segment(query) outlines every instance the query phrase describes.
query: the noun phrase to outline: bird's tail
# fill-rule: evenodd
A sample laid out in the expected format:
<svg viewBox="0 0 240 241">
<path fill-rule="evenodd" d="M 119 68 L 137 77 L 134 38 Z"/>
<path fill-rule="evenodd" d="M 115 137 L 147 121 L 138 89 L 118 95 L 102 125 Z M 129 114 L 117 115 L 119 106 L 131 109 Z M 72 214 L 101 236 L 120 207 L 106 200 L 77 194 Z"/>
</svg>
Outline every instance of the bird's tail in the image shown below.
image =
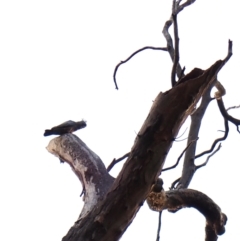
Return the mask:
<svg viewBox="0 0 240 241">
<path fill-rule="evenodd" d="M 52 130 L 47 130 L 49 129 L 45 130 L 44 135 L 44 136 L 48 136 L 52 134 L 51 131 Z"/>
</svg>

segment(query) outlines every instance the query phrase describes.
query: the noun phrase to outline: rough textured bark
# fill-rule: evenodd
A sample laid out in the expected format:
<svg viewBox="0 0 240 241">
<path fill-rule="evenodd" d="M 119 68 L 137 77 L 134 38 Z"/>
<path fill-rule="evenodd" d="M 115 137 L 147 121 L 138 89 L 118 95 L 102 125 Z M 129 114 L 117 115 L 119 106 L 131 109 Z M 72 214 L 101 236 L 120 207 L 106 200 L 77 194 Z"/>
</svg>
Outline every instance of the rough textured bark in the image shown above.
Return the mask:
<svg viewBox="0 0 240 241">
<path fill-rule="evenodd" d="M 180 189 L 167 191 L 165 192 L 162 187 L 162 183 L 161 179 L 157 179 L 159 180 L 153 186 L 147 198 L 147 202 L 150 208 L 155 211 L 159 212 L 166 209 L 171 212 L 176 212 L 185 207 L 194 208 L 204 215 L 206 219 L 206 225 L 205 229 L 206 235 L 206 240 L 217 240 L 217 235 L 222 235 L 225 231 L 225 225 L 227 221 L 227 216 L 223 213 L 222 213 L 220 208 L 213 200 L 203 193 L 196 190 L 190 189 Z"/>
<path fill-rule="evenodd" d="M 81 141 L 78 137 L 72 134 L 65 134 L 52 140 L 51 140 L 47 148 L 49 152 L 59 157 L 62 162 L 68 163 L 81 182 L 83 187 L 84 193 L 84 206 L 80 215 L 79 220 L 87 215 L 97 204 L 97 203 L 103 199 L 111 186 L 114 180 L 114 178 L 109 175 L 103 163 L 99 157 L 95 153 L 89 149 L 85 143 Z"/>
<path fill-rule="evenodd" d="M 192 111 L 199 100 L 205 92 L 216 80 L 216 75 L 225 63 L 225 61 L 219 60 L 205 71 L 199 71 L 199 69 L 195 69 L 181 81 L 168 91 L 164 93 L 160 93 L 155 100 L 148 116 L 138 134 L 129 156 L 121 171 L 111 187 L 105 199 L 99 201 L 93 209 L 84 217 L 78 220 L 63 239 L 63 241 L 78 241 L 82 240 L 111 241 L 118 240 L 122 235 L 134 218 L 137 212 L 142 205 L 150 191 L 151 187 L 156 181 L 160 173 L 166 157 L 181 126 Z M 55 145 L 54 150 L 55 155 L 61 156 L 60 149 Z"/>
</svg>

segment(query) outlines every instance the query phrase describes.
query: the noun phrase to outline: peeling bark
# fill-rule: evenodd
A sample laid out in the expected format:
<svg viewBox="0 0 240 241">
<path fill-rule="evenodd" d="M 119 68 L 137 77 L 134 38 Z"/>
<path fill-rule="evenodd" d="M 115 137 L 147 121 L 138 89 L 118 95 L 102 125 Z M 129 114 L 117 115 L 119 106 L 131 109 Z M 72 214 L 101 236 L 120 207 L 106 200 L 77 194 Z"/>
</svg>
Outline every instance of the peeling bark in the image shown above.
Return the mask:
<svg viewBox="0 0 240 241">
<path fill-rule="evenodd" d="M 51 140 L 47 148 L 49 152 L 60 158 L 61 161 L 68 163 L 81 182 L 84 190 L 84 206 L 78 220 L 84 218 L 105 196 L 112 184 L 114 180 L 114 178 L 110 176 L 101 160 L 94 152 L 90 150 L 84 142 L 79 138 L 73 134 L 65 134 L 52 140 Z"/>
</svg>

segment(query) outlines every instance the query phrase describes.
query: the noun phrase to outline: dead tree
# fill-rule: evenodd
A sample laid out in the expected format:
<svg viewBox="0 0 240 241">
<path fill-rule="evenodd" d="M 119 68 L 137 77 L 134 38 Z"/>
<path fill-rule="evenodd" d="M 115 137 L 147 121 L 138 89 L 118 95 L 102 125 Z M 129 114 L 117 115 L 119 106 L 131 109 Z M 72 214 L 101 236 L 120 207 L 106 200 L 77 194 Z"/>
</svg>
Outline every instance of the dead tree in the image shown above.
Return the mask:
<svg viewBox="0 0 240 241">
<path fill-rule="evenodd" d="M 133 220 L 136 214 L 146 200 L 152 210 L 160 212 L 166 209 L 174 213 L 184 207 L 194 207 L 206 217 L 205 240 L 211 241 L 217 240 L 218 235 L 224 234 L 227 218 L 218 205 L 209 197 L 198 191 L 187 188 L 197 170 L 206 165 L 208 160 L 221 147 L 216 145 L 227 138 L 229 121 L 233 123 L 238 127 L 240 121 L 229 115 L 225 109 L 222 97 L 225 93 L 225 89 L 217 79 L 218 73 L 232 55 L 232 42 L 229 40 L 227 55 L 223 60 L 218 60 L 205 70 L 195 68 L 186 75 L 179 62 L 179 43 L 177 19 L 178 14 L 186 7 L 195 2 L 194 0 L 188 0 L 183 3 L 179 1 L 173 1 L 171 18 L 165 24 L 163 32 L 167 42 L 167 47 L 145 47 L 133 53 L 129 58 L 117 65 L 114 74 L 114 80 L 117 90 L 116 74 L 119 67 L 137 54 L 146 49 L 160 50 L 168 52 L 173 62 L 171 77 L 172 88 L 164 93 L 160 92 L 155 99 L 151 109 L 138 134 L 131 151 L 118 160 L 114 160 L 107 170 L 102 161 L 85 143 L 72 133 L 67 133 L 51 140 L 47 148 L 49 152 L 55 155 L 70 165 L 82 184 L 84 197 L 84 206 L 78 219 L 63 239 L 63 241 L 94 241 L 110 241 L 119 240 Z M 172 167 L 162 169 L 169 151 L 182 125 L 190 115 L 191 123 L 186 149 L 182 174 L 172 185 L 171 190 L 165 192 L 162 186 L 163 182 L 159 177 L 162 171 L 166 171 L 177 166 L 179 161 Z M 201 126 L 201 121 L 210 101 L 217 101 L 219 108 L 224 120 L 225 130 L 223 137 L 215 140 L 209 150 L 196 155 L 196 148 L 199 130 Z M 110 176 L 108 172 L 115 163 L 128 157 L 122 169 L 116 179 Z M 194 161 L 205 154 L 211 154 L 205 163 L 197 166 Z M 218 90 L 214 98 L 210 97 L 210 92 L 214 85 Z M 174 44 L 168 30 L 172 24 L 174 29 Z M 196 105 L 201 98 L 200 106 L 196 109 Z"/>
</svg>

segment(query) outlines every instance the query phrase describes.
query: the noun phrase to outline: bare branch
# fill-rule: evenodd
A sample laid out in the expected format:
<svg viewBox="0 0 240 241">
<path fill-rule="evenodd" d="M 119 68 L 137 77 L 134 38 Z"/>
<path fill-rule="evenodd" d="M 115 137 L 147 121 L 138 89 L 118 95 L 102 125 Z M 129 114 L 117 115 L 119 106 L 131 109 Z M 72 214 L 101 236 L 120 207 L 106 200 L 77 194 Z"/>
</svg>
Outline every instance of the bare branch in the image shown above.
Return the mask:
<svg viewBox="0 0 240 241">
<path fill-rule="evenodd" d="M 200 165 L 196 166 L 196 169 L 198 169 L 204 166 L 206 166 L 209 160 L 215 153 L 219 151 L 221 147 L 221 143 L 220 143 L 217 148 L 213 153 L 209 155 L 204 163 Z"/>
<path fill-rule="evenodd" d="M 81 182 L 83 187 L 84 193 L 84 206 L 81 213 L 79 218 L 84 218 L 96 205 L 100 201 L 104 198 L 109 189 L 113 185 L 114 178 L 109 175 L 103 163 L 99 157 L 92 151 L 88 147 L 81 139 L 74 135 L 69 133 L 58 137 L 51 140 L 47 146 L 47 150 L 51 153 L 67 163 L 68 163 Z"/>
<path fill-rule="evenodd" d="M 220 207 L 211 199 L 205 194 L 195 190 L 189 189 L 172 190 L 168 191 L 161 190 L 157 192 L 153 187 L 147 198 L 147 203 L 150 209 L 154 211 L 161 211 L 166 209 L 171 212 L 176 212 L 184 207 L 192 207 L 196 209 L 205 216 L 206 220 L 206 226 L 207 230 L 212 229 L 216 235 L 222 235 L 225 231 L 225 225 L 227 220 L 227 216 L 223 213 L 221 211 Z M 206 240 L 210 240 L 208 231 L 206 232 Z"/>
<path fill-rule="evenodd" d="M 186 128 L 180 136 L 176 137 L 175 141 L 180 138 L 184 135 L 188 128 Z"/>
<path fill-rule="evenodd" d="M 178 31 L 177 18 L 177 14 L 175 14 L 175 10 L 172 15 L 173 22 L 174 28 L 174 33 L 175 47 L 173 63 L 171 77 L 172 86 L 174 86 L 176 84 L 176 80 L 175 79 L 177 70 L 177 66 L 179 62 L 179 42 Z M 182 72 L 181 70 L 181 74 L 182 76 Z"/>
<path fill-rule="evenodd" d="M 112 169 L 115 164 L 123 160 L 128 157 L 130 153 L 127 153 L 121 157 L 117 159 L 114 158 L 113 160 L 107 168 L 108 173 L 111 169 Z"/>
<path fill-rule="evenodd" d="M 179 6 L 178 5 L 177 13 L 181 12 L 184 8 L 194 3 L 196 0 L 187 0 L 186 2 Z"/>
<path fill-rule="evenodd" d="M 198 141 L 196 140 L 191 140 L 193 141 L 189 142 L 187 146 L 183 151 L 178 158 L 176 163 L 172 166 L 167 168 L 162 169 L 162 172 L 175 168 L 179 163 L 179 162 L 183 155 L 186 151 L 191 145 L 192 143 Z"/>
<path fill-rule="evenodd" d="M 165 24 L 163 29 L 162 32 L 167 42 L 167 51 L 168 51 L 170 56 L 172 60 L 173 62 L 174 60 L 174 51 L 173 42 L 171 36 L 168 31 L 168 30 L 172 23 L 172 20 L 167 20 Z M 181 67 L 179 63 L 178 62 L 176 69 L 176 73 L 179 79 L 183 74 L 183 72 Z"/>
<path fill-rule="evenodd" d="M 157 236 L 156 241 L 160 241 L 160 237 L 161 223 L 162 211 L 160 211 L 159 214 L 158 223 Z"/>
<path fill-rule="evenodd" d="M 224 103 L 222 99 L 222 98 L 218 99 L 217 98 L 217 103 L 220 111 L 223 117 L 237 126 L 238 133 L 239 132 L 240 132 L 239 130 L 240 120 L 237 119 L 228 114 L 225 108 Z"/>
<path fill-rule="evenodd" d="M 228 111 L 232 109 L 240 108 L 240 105 L 236 106 L 232 106 L 226 109 L 226 111 Z"/>
<path fill-rule="evenodd" d="M 177 189 L 183 188 L 187 188 L 190 183 L 193 176 L 196 170 L 196 167 L 194 162 L 195 156 L 196 147 L 197 143 L 195 142 L 187 149 L 185 154 L 183 166 L 182 175 L 177 185 Z M 199 133 L 200 128 L 202 119 L 209 104 L 211 100 L 210 96 L 211 86 L 205 93 L 202 97 L 201 103 L 197 110 L 191 115 L 191 123 L 188 138 L 188 143 L 197 138 Z M 185 78 L 185 76 L 184 78 L 180 80 L 180 84 Z M 199 70 L 199 75 L 201 75 L 201 73 Z"/>
<path fill-rule="evenodd" d="M 120 62 L 115 68 L 113 76 L 114 81 L 116 89 L 118 89 L 118 86 L 116 80 L 116 75 L 117 71 L 120 66 L 121 65 L 127 62 L 128 61 L 134 56 L 140 52 L 146 50 L 146 49 L 157 50 L 167 51 L 167 48 L 163 47 L 157 47 L 148 46 L 144 47 L 136 51 L 132 54 L 125 60 Z"/>
<path fill-rule="evenodd" d="M 226 139 L 228 135 L 229 131 L 229 129 L 228 120 L 224 118 L 224 123 L 225 129 L 224 136 L 215 140 L 212 145 L 210 149 L 199 154 L 195 156 L 195 160 L 196 159 L 204 155 L 212 152 L 217 144 L 217 143 Z"/>
<path fill-rule="evenodd" d="M 170 188 L 168 189 L 172 190 L 175 189 L 175 185 L 180 181 L 181 177 L 180 177 L 177 179 L 172 183 Z"/>
<path fill-rule="evenodd" d="M 210 97 L 210 93 L 211 89 L 216 82 L 217 80 L 217 72 L 213 77 L 214 81 L 206 88 L 208 88 L 205 93 L 202 97 L 202 99 L 201 103 L 199 107 L 191 116 L 191 123 L 188 142 L 192 140 L 197 138 L 200 128 L 202 119 L 205 113 L 207 107 L 210 102 L 211 102 L 212 98 Z M 185 155 L 182 176 L 178 184 L 177 189 L 186 188 L 187 188 L 191 181 L 196 170 L 196 167 L 194 162 L 196 149 L 196 143 L 195 143 L 186 151 Z M 228 43 L 228 53 L 222 63 L 222 67 L 224 66 L 227 61 L 228 61 L 232 54 L 232 43 L 230 40 Z M 187 75 L 181 79 L 176 85 L 180 84 L 188 79 Z M 201 74 L 201 70 L 199 70 L 199 75 Z M 189 75 L 195 75 L 190 73 Z M 218 104 L 220 100 L 217 100 Z"/>
<path fill-rule="evenodd" d="M 175 71 L 174 71 L 177 75 L 179 79 L 184 76 L 184 69 L 183 71 L 179 63 L 179 58 L 178 61 L 174 61 L 175 56 L 177 51 L 179 56 L 178 43 L 178 34 L 175 30 L 177 31 L 177 24 L 175 29 L 174 27 L 175 42 L 175 49 L 174 51 L 173 42 L 171 36 L 168 31 L 169 27 L 172 25 L 173 21 L 173 17 L 171 15 L 171 18 L 167 21 L 166 22 L 162 31 L 163 34 L 167 42 L 167 49 L 172 60 L 175 64 L 173 64 L 177 66 L 174 66 Z M 179 13 L 186 7 L 190 5 L 196 1 L 194 0 L 189 0 L 184 3 L 181 5 L 180 6 L 181 1 L 176 1 L 174 0 L 173 2 L 172 15 L 173 13 L 176 17 L 178 13 Z M 172 77 L 172 87 L 174 82 Z M 173 70 L 172 72 L 172 76 L 173 76 Z M 177 48 L 177 50 L 176 51 L 176 46 Z"/>
</svg>

